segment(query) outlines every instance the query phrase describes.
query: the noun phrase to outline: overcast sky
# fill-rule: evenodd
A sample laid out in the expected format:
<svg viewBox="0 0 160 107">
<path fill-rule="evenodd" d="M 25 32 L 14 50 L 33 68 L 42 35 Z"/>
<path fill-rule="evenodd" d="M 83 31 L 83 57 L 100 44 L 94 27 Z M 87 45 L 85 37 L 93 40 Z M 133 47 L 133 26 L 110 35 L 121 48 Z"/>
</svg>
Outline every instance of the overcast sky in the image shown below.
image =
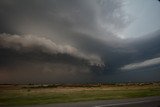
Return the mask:
<svg viewBox="0 0 160 107">
<path fill-rule="evenodd" d="M 84 83 L 107 82 L 127 82 L 131 81 L 136 82 L 143 82 L 160 81 L 160 23 L 159 19 L 160 15 L 160 2 L 157 0 L 1 0 L 0 3 L 0 75 L 0 83 Z"/>
</svg>

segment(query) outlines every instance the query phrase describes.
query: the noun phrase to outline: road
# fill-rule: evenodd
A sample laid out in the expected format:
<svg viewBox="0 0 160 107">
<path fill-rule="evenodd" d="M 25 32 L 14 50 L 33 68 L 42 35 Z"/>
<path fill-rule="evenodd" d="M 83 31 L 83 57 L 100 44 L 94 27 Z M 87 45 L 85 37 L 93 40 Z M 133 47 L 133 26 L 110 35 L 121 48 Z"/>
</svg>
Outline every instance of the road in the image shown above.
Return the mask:
<svg viewBox="0 0 160 107">
<path fill-rule="evenodd" d="M 140 98 L 128 99 L 112 100 L 95 101 L 77 102 L 75 103 L 69 103 L 53 104 L 40 105 L 26 106 L 23 107 L 160 107 L 160 96 L 156 96 L 158 97 L 150 97 Z"/>
</svg>

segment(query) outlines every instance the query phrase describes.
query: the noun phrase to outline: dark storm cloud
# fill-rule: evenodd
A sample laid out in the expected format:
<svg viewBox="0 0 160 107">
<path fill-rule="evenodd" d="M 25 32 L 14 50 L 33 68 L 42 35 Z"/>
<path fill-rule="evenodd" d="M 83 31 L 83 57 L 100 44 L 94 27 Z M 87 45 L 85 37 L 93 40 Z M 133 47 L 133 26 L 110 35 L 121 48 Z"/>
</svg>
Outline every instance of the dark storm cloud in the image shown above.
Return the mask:
<svg viewBox="0 0 160 107">
<path fill-rule="evenodd" d="M 6 32 L 7 33 L 17 34 L 21 33 L 45 35 L 46 36 L 51 36 L 59 40 L 64 39 L 70 39 L 70 36 L 72 32 L 82 33 L 99 38 L 100 38 L 106 35 L 106 32 L 109 37 L 106 39 L 113 38 L 115 37 L 112 37 L 111 33 L 115 33 L 122 29 L 126 26 L 128 21 L 122 10 L 122 2 L 117 0 L 111 1 L 113 0 L 87 0 L 83 1 L 75 0 L 59 0 L 47 1 L 43 0 L 37 1 L 26 0 L 20 1 L 22 0 L 8 1 L 2 0 L 0 9 L 1 11 L 1 28 L 6 29 L 8 30 L 4 31 L 6 30 L 1 31 L 2 33 Z"/>
<path fill-rule="evenodd" d="M 132 39 L 126 39 L 124 40 L 124 44 L 119 48 L 115 48 L 111 47 L 109 48 L 105 48 L 104 54 L 106 54 L 105 57 L 105 61 L 107 65 L 108 66 L 103 69 L 102 69 L 100 73 L 97 74 L 100 76 L 97 76 L 97 81 L 106 82 L 126 82 L 130 81 L 134 82 L 145 81 L 159 81 L 160 76 L 159 67 L 160 48 L 160 30 L 155 31 L 147 35 L 144 35 L 144 37 Z"/>
<path fill-rule="evenodd" d="M 160 50 L 160 41 L 159 43 L 160 39 L 160 30 L 158 30 L 154 32 L 147 35 L 146 36 L 145 38 L 143 37 L 133 40 L 129 45 L 130 45 L 135 48 L 137 52 L 134 55 L 134 61 L 130 64 L 125 65 L 125 66 L 121 68 L 123 69 L 127 69 L 126 70 L 132 69 L 130 70 L 135 69 L 144 68 L 150 66 L 159 65 L 160 63 L 159 64 Z"/>
<path fill-rule="evenodd" d="M 36 47 L 37 48 L 39 49 L 43 52 L 49 53 L 51 54 L 55 54 L 59 53 L 62 54 L 66 54 L 76 57 L 84 59 L 89 61 L 91 65 L 95 65 L 93 64 L 99 65 L 103 65 L 103 63 L 99 57 L 94 55 L 89 55 L 79 52 L 79 50 L 69 45 L 63 45 L 65 46 L 55 44 L 53 41 L 44 37 L 39 37 L 31 35 L 20 36 L 18 35 L 1 34 L 0 34 L 0 46 L 6 48 L 12 48 L 18 51 L 26 50 L 30 51 L 34 51 Z"/>
<path fill-rule="evenodd" d="M 56 44 L 51 40 L 44 37 L 40 37 L 31 35 L 23 35 L 21 36 L 17 35 L 1 34 L 0 37 L 0 49 L 1 53 L 0 55 L 1 59 L 0 63 L 1 71 L 1 75 L 4 77 L 9 76 L 10 79 L 7 81 L 10 82 L 10 80 L 14 80 L 14 82 L 28 83 L 29 82 L 39 83 L 56 82 L 56 81 L 61 82 L 70 82 L 70 83 L 74 81 L 78 82 L 79 81 L 83 82 L 83 80 L 87 80 L 92 77 L 91 70 L 90 72 L 90 67 L 94 65 L 98 66 L 102 66 L 104 64 L 103 63 L 99 57 L 95 55 L 87 54 L 81 52 L 77 49 L 71 46 L 67 45 L 58 45 Z M 3 77 L 1 82 L 6 82 L 4 81 L 6 80 L 3 81 Z M 59 78 L 59 77 L 63 77 L 64 78 Z"/>
<path fill-rule="evenodd" d="M 116 0 L 12 0 L 1 0 L 0 3 L 0 57 L 0 77 L 3 82 L 12 82 L 13 79 L 17 82 L 21 81 L 26 83 L 31 82 L 83 82 L 104 81 L 109 79 L 114 80 L 110 76 L 117 77 L 117 81 L 123 74 L 119 74 L 122 70 L 121 68 L 129 64 L 136 63 L 141 64 L 141 62 L 146 60 L 160 57 L 159 55 L 160 51 L 159 47 L 159 33 L 155 33 L 158 35 L 146 40 L 142 39 L 129 40 L 127 39 L 121 39 L 118 34 L 119 32 L 123 31 L 130 22 L 127 16 L 123 10 L 124 1 Z M 126 77 L 133 74 L 124 74 Z"/>
<path fill-rule="evenodd" d="M 54 54 L 50 54 L 42 51 L 38 49 L 36 49 L 33 51 L 18 51 L 14 49 L 4 48 L 1 47 L 0 50 L 1 51 L 0 56 L 1 57 L 0 64 L 0 70 L 1 82 L 4 83 L 8 82 L 21 83 L 30 83 L 28 82 L 35 83 L 64 82 L 77 82 L 81 80 L 81 82 L 82 82 L 91 78 L 92 78 L 92 75 L 90 69 L 90 64 L 86 60 L 79 58 L 74 57 L 67 54 L 60 54 L 62 53 Z"/>
</svg>

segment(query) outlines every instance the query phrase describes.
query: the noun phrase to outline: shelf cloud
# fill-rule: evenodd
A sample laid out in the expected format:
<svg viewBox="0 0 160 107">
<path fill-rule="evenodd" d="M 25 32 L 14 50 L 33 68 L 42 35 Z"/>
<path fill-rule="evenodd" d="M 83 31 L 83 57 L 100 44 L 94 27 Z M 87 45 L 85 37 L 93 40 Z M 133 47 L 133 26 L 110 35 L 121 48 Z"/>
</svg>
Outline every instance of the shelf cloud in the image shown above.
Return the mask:
<svg viewBox="0 0 160 107">
<path fill-rule="evenodd" d="M 24 51 L 22 50 L 29 51 L 33 51 L 38 48 L 40 50 L 43 52 L 51 54 L 58 54 L 58 53 L 62 54 L 66 54 L 70 55 L 74 57 L 81 58 L 88 61 L 92 65 L 104 65 L 104 64 L 100 57 L 95 55 L 88 55 L 79 51 L 79 50 L 74 47 L 73 47 L 69 45 L 58 45 L 51 40 L 44 37 L 40 37 L 31 35 L 22 35 L 24 36 L 14 35 L 7 34 L 3 33 L 5 34 L 0 34 L 0 46 L 4 47 L 5 48 L 12 48 L 18 51 Z"/>
</svg>

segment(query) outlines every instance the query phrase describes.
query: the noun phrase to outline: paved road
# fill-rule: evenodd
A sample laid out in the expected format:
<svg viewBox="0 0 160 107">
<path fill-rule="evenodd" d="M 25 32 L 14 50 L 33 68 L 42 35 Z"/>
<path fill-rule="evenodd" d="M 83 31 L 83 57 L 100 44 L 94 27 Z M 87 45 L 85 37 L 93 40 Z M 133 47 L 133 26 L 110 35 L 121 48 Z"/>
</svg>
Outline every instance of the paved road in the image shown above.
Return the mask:
<svg viewBox="0 0 160 107">
<path fill-rule="evenodd" d="M 40 105 L 28 106 L 23 106 L 26 107 L 160 107 L 160 96 L 156 97 L 149 97 L 143 98 L 127 99 L 115 100 L 111 100 L 95 101 L 79 102 L 73 103 L 69 103 L 53 104 Z"/>
</svg>

